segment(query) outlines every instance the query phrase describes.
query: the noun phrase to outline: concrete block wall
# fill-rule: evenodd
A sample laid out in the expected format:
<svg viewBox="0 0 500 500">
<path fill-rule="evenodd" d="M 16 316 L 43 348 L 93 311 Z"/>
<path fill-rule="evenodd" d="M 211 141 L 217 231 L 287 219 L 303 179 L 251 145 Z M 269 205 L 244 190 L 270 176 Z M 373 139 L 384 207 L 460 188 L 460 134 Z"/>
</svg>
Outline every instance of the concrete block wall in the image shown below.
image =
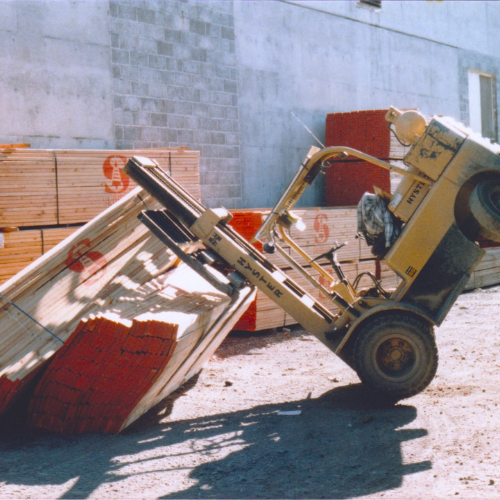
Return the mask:
<svg viewBox="0 0 500 500">
<path fill-rule="evenodd" d="M 209 206 L 239 207 L 242 203 L 238 101 L 237 63 L 235 54 L 233 4 L 227 1 L 195 2 L 172 0 L 167 2 L 143 1 L 110 1 L 109 8 L 114 102 L 113 103 L 116 143 L 118 148 L 143 148 L 171 146 L 187 146 L 201 151 L 201 173 L 202 199 Z"/>
</svg>

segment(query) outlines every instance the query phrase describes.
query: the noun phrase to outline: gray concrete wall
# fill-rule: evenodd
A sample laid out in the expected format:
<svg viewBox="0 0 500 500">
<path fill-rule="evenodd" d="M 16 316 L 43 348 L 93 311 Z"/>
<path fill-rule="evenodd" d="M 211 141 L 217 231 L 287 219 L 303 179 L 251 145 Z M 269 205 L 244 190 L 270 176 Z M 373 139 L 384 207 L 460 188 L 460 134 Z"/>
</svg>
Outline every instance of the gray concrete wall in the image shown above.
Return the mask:
<svg viewBox="0 0 500 500">
<path fill-rule="evenodd" d="M 107 2 L 61 2 L 1 1 L 0 6 L 0 98 L 1 109 L 0 130 L 0 143 L 30 142 L 34 148 L 109 148 L 115 145 L 113 122 L 111 72 Z"/>
<path fill-rule="evenodd" d="M 400 107 L 416 107 L 428 114 L 442 114 L 464 119 L 464 101 L 468 99 L 466 90 L 467 64 L 464 50 L 443 42 L 456 26 L 464 29 L 462 37 L 472 32 L 471 41 L 486 50 L 499 37 L 486 17 L 490 5 L 479 5 L 480 18 L 488 28 L 480 35 L 476 22 L 456 23 L 459 13 L 450 16 L 450 6 L 441 7 L 433 2 L 384 2 L 380 11 L 357 7 L 355 2 L 302 2 L 298 5 L 287 2 L 262 2 L 248 1 L 235 3 L 235 26 L 240 92 L 239 103 L 244 206 L 270 206 L 287 183 L 314 141 L 293 117 L 291 111 L 300 117 L 322 141 L 324 136 L 325 118 L 327 113 L 368 109 L 385 109 L 392 105 Z M 306 204 L 322 204 L 322 192 L 319 186 L 303 199 Z M 465 15 L 470 14 L 470 7 L 458 2 L 454 6 Z M 498 59 L 477 54 L 475 60 L 488 58 L 490 69 Z M 411 21 L 410 4 L 418 11 Z M 448 41 L 459 39 L 457 34 Z M 416 36 L 420 27 L 422 36 Z"/>
<path fill-rule="evenodd" d="M 467 50 L 473 50 L 482 54 L 497 57 L 500 44 L 500 3 L 496 1 L 487 1 L 477 0 L 471 1 L 451 0 L 402 1 L 382 0 L 382 8 L 378 9 L 363 5 L 356 1 L 332 1 L 310 0 L 305 1 L 285 0 L 278 0 L 286 3 L 299 5 L 306 8 L 361 23 L 380 27 L 390 32 L 397 32 L 425 40 Z"/>
</svg>

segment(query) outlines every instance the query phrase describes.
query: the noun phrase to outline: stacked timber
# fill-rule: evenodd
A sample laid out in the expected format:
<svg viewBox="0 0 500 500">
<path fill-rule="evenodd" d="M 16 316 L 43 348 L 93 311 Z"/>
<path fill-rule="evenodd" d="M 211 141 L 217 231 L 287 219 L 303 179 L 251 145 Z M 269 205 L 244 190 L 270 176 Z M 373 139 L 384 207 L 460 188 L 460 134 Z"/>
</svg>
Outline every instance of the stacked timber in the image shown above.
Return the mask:
<svg viewBox="0 0 500 500">
<path fill-rule="evenodd" d="M 68 433 L 101 432 L 118 433 L 199 371 L 220 344 L 253 297 L 251 289 L 245 288 L 234 301 L 217 291 L 185 265 L 182 264 L 123 298 L 121 302 L 93 317 L 81 321 L 65 344 L 57 353 L 37 385 L 29 410 L 29 424 L 52 431 Z"/>
<path fill-rule="evenodd" d="M 500 248 L 487 248 L 485 255 L 474 271 L 465 289 L 468 290 L 490 286 L 495 285 L 500 283 Z"/>
<path fill-rule="evenodd" d="M 0 237 L 0 283 L 3 283 L 64 238 L 127 194 L 137 186 L 121 171 L 130 156 L 145 156 L 154 159 L 196 198 L 200 200 L 199 163 L 199 152 L 180 148 L 136 150 L 45 150 L 0 148 L 0 228 L 13 227 L 20 228 L 19 234 L 14 235 L 10 233 Z"/>
<path fill-rule="evenodd" d="M 168 148 L 164 149 L 128 150 L 58 150 L 12 149 L 0 150 L 0 227 L 9 226 L 25 227 L 80 223 L 86 223 L 117 201 L 137 186 L 123 173 L 123 168 L 131 156 L 146 156 L 157 161 L 164 170 L 168 172 L 196 198 L 200 198 L 199 165 L 199 151 L 190 151 L 185 148 Z"/>
<path fill-rule="evenodd" d="M 57 228 L 44 228 L 0 233 L 0 283 L 5 282 L 37 259 L 75 231 L 77 227 L 61 227 Z"/>
<path fill-rule="evenodd" d="M 157 201 L 138 188 L 58 244 L 0 287 L 0 415 L 4 412 L 33 385 L 37 384 L 30 408 L 31 425 L 62 432 L 119 432 L 198 371 L 220 343 L 253 299 L 253 289 L 246 287 L 230 300 L 182 264 L 137 218 L 141 210 L 159 208 Z M 187 252 L 197 250 L 199 243 L 187 243 L 182 247 Z M 42 369 L 46 370 L 40 381 L 36 380 Z"/>
<path fill-rule="evenodd" d="M 290 236 L 312 259 L 326 252 L 339 242 L 348 244 L 337 252 L 337 256 L 348 278 L 352 281 L 363 272 L 370 272 L 382 281 L 382 285 L 388 289 L 395 288 L 399 281 L 396 275 L 382 263 L 376 262 L 369 248 L 364 241 L 356 237 L 357 227 L 357 209 L 348 207 L 296 208 L 292 212 L 302 219 L 306 227 L 304 231 L 298 231 L 294 226 L 290 231 Z M 250 331 L 256 331 L 293 324 L 296 321 L 259 290 L 255 300 L 236 325 L 234 329 Z M 241 210 L 232 212 L 235 216 L 230 223 L 241 234 L 250 240 L 257 231 L 269 212 L 263 210 Z M 329 309 L 335 311 L 330 300 L 322 296 L 320 292 L 294 270 L 290 269 L 289 264 L 276 253 L 264 255 L 304 288 L 309 293 Z M 300 264 L 310 270 L 313 277 L 319 273 L 311 269 L 309 263 L 293 252 L 287 245 L 283 245 L 284 250 L 292 255 Z M 323 259 L 320 264 L 332 273 L 331 267 Z M 325 286 L 327 280 L 321 276 L 317 276 L 319 282 Z M 361 286 L 370 284 L 365 280 L 361 282 Z"/>
</svg>

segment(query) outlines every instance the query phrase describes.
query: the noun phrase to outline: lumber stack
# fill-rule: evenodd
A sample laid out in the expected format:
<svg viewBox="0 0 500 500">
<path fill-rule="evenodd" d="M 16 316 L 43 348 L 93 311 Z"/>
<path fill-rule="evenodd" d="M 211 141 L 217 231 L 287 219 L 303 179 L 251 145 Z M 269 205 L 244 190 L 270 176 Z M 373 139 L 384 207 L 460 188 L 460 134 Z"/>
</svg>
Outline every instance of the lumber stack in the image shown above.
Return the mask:
<svg viewBox="0 0 500 500">
<path fill-rule="evenodd" d="M 20 391 L 12 389 L 12 384 L 21 384 L 63 345 L 84 315 L 99 312 L 104 303 L 115 300 L 147 282 L 173 265 L 175 260 L 158 240 L 138 221 L 137 217 L 146 202 L 150 208 L 156 206 L 154 201 L 137 189 L 124 198 L 50 250 L 0 287 L 0 413 Z"/>
<path fill-rule="evenodd" d="M 468 290 L 490 286 L 495 285 L 500 283 L 500 248 L 487 248 L 485 255 L 474 271 L 465 289 Z"/>
<path fill-rule="evenodd" d="M 146 156 L 154 159 L 196 198 L 200 200 L 199 152 L 180 148 L 137 150 L 43 150 L 0 148 L 0 228 L 17 227 L 21 229 L 18 234 L 8 233 L 0 235 L 0 285 L 74 231 L 137 187 L 121 170 L 131 156 Z"/>
<path fill-rule="evenodd" d="M 357 226 L 357 208 L 341 207 L 294 208 L 293 212 L 301 218 L 307 228 L 303 231 L 292 228 L 289 236 L 313 258 L 329 250 L 337 243 L 347 242 L 347 246 L 338 251 L 338 258 L 349 279 L 353 281 L 360 272 L 370 272 L 382 280 L 382 284 L 387 288 L 395 288 L 399 281 L 395 274 L 383 264 L 376 262 L 369 248 L 364 241 L 356 238 Z M 295 320 L 281 309 L 270 299 L 262 293 L 258 291 L 254 301 L 234 328 L 240 330 L 255 331 L 293 324 Z M 241 210 L 232 212 L 235 216 L 230 223 L 236 230 L 250 240 L 256 232 L 269 212 L 269 210 Z M 325 305 L 328 309 L 332 309 L 331 302 L 287 264 L 277 253 L 265 256 L 302 286 L 306 291 Z M 308 263 L 295 256 L 296 260 L 302 265 L 308 267 Z M 331 270 L 325 259 L 320 264 Z M 324 277 L 318 277 L 319 283 L 326 284 Z M 283 248 L 290 254 L 290 250 L 285 244 Z M 313 270 L 311 274 L 315 276 L 317 272 Z M 363 280 L 362 285 L 369 283 Z"/>
<path fill-rule="evenodd" d="M 366 110 L 343 113 L 333 113 L 326 116 L 325 146 L 345 146 L 353 148 L 386 161 L 390 159 L 391 143 L 391 135 L 388 129 L 385 119 L 386 110 Z M 389 192 L 391 185 L 389 171 L 349 156 L 346 161 L 335 161 L 326 171 L 326 200 L 328 206 L 351 206 L 356 205 L 366 191 L 373 192 L 373 185 L 376 185 Z"/>
<path fill-rule="evenodd" d="M 62 227 L 58 228 L 49 228 L 31 229 L 20 231 L 0 233 L 0 284 L 5 282 L 37 259 L 75 231 L 77 227 Z"/>
<path fill-rule="evenodd" d="M 177 267 L 123 298 L 122 304 L 80 322 L 71 336 L 57 353 L 38 383 L 29 408 L 29 421 L 31 425 L 52 431 L 75 434 L 94 432 L 118 433 L 200 370 L 205 362 L 214 352 L 253 298 L 252 289 L 246 288 L 233 300 L 217 291 L 185 265 Z M 136 300 L 143 298 L 139 307 Z"/>
<path fill-rule="evenodd" d="M 87 222 L 135 188 L 135 184 L 122 172 L 123 168 L 131 156 L 146 156 L 155 160 L 196 198 L 200 198 L 199 163 L 199 151 L 190 151 L 185 148 L 167 148 L 163 149 L 129 150 L 60 150 L 8 149 L 0 150 L 0 227 L 9 226 L 25 227 L 80 223 Z"/>
</svg>

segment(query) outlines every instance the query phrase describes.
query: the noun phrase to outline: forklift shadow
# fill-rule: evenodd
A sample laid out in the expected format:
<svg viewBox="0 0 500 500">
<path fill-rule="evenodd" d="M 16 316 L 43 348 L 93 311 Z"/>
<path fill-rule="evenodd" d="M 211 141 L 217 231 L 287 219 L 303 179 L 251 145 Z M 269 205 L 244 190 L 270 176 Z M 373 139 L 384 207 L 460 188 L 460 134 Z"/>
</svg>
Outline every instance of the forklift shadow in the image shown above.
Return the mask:
<svg viewBox="0 0 500 500">
<path fill-rule="evenodd" d="M 430 469 L 431 462 L 403 463 L 400 443 L 427 435 L 424 429 L 399 429 L 413 422 L 417 414 L 415 407 L 402 404 L 393 406 L 381 405 L 359 384 L 334 389 L 320 396 L 283 404 L 265 404 L 235 412 L 221 413 L 201 418 L 173 421 L 167 418 L 176 399 L 190 388 L 184 386 L 119 435 L 60 436 L 33 429 L 2 429 L 0 436 L 0 484 L 45 487 L 45 493 L 52 498 L 86 498 L 97 493 L 103 497 L 222 498 L 347 498 L 385 491 L 401 486 L 404 475 Z M 142 478 L 149 472 L 161 481 L 150 493 Z M 174 485 L 193 484 L 185 490 L 173 489 Z M 136 491 L 133 487 L 135 477 L 138 481 Z"/>
<path fill-rule="evenodd" d="M 200 439 L 207 439 L 202 429 L 219 425 L 218 434 L 230 436 L 227 441 L 218 443 L 220 447 L 231 446 L 231 440 L 241 441 L 239 449 L 218 460 L 208 461 L 192 470 L 189 477 L 197 482 L 194 486 L 161 498 L 351 498 L 391 490 L 401 486 L 405 475 L 431 469 L 431 461 L 403 464 L 401 443 L 428 435 L 426 429 L 399 429 L 413 422 L 417 415 L 415 407 L 402 404 L 396 405 L 381 401 L 359 383 L 331 390 L 316 399 L 307 399 L 286 404 L 263 405 L 245 411 L 182 423 L 189 428 L 197 428 Z"/>
</svg>

